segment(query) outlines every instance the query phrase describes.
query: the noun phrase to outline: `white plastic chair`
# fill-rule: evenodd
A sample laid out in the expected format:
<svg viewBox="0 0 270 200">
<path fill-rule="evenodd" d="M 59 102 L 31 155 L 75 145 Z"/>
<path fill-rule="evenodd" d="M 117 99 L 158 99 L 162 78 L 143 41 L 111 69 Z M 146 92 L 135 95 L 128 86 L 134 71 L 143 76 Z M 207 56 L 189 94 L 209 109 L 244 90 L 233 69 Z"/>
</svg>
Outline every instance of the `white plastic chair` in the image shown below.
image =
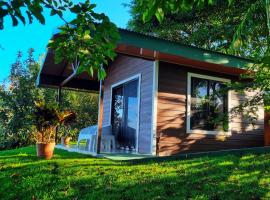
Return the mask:
<svg viewBox="0 0 270 200">
<path fill-rule="evenodd" d="M 79 148 L 80 141 L 85 139 L 87 140 L 87 144 L 86 147 L 88 151 L 93 152 L 94 152 L 96 148 L 97 130 L 97 125 L 95 125 L 83 129 L 80 131 L 77 144 L 78 148 Z M 110 152 L 115 149 L 115 138 L 113 134 L 112 136 L 112 130 L 111 126 L 106 126 L 102 128 L 101 147 L 101 151 Z"/>
<path fill-rule="evenodd" d="M 79 145 L 82 140 L 87 140 L 87 143 L 88 151 L 90 151 L 94 152 L 96 134 L 97 132 L 97 125 L 92 125 L 94 126 L 90 126 L 85 128 L 81 130 L 78 137 L 77 146 L 79 149 Z"/>
<path fill-rule="evenodd" d="M 109 126 L 106 126 L 102 128 L 101 145 L 101 151 L 108 152 L 110 152 L 115 149 L 115 138 L 113 134 L 112 133 L 112 128 L 109 124 Z"/>
</svg>

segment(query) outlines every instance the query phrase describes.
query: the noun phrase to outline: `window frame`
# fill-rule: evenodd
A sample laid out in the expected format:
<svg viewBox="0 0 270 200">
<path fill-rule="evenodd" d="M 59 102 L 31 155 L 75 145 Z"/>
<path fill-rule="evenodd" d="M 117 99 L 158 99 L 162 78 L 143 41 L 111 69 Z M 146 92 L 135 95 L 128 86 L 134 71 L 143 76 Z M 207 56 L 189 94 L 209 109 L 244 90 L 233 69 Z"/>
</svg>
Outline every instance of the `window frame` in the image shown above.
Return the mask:
<svg viewBox="0 0 270 200">
<path fill-rule="evenodd" d="M 231 135 L 230 121 L 229 119 L 228 126 L 228 131 L 212 131 L 196 129 L 191 129 L 190 125 L 191 125 L 190 121 L 191 119 L 191 79 L 192 77 L 197 78 L 209 80 L 217 81 L 225 83 L 229 83 L 232 81 L 229 79 L 212 76 L 200 74 L 192 73 L 188 72 L 187 79 L 187 107 L 186 126 L 186 132 L 189 134 L 198 133 L 196 134 L 215 135 Z M 230 91 L 228 91 L 228 116 L 230 120 L 230 118 L 230 95 Z"/>
</svg>

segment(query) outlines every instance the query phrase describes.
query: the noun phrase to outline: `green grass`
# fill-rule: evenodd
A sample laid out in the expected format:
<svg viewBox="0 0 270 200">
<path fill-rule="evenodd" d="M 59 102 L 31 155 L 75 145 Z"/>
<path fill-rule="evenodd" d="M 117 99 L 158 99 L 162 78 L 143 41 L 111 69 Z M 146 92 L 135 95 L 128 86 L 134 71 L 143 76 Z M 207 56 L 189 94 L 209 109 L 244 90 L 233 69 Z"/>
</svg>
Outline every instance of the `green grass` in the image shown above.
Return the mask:
<svg viewBox="0 0 270 200">
<path fill-rule="evenodd" d="M 153 159 L 149 161 L 113 161 L 101 158 L 94 158 L 84 155 L 57 150 L 53 159 L 48 161 L 36 158 L 34 146 L 20 149 L 0 152 L 0 199 L 114 199 L 215 199 L 270 199 L 270 153 L 263 154 L 229 155 L 196 158 L 185 160 L 172 160 L 162 161 Z"/>
</svg>

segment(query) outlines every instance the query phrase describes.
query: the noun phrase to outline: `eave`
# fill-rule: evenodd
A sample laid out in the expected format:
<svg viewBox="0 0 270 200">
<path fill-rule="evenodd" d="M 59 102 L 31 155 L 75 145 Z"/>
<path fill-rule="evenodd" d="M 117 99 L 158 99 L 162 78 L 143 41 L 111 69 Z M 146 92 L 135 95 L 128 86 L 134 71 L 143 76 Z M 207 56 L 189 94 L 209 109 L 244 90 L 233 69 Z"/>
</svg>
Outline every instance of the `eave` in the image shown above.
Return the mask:
<svg viewBox="0 0 270 200">
<path fill-rule="evenodd" d="M 252 60 L 242 58 L 215 52 L 203 49 L 185 45 L 145 35 L 122 29 L 119 29 L 120 35 L 120 39 L 115 50 L 117 54 L 123 54 L 148 59 L 178 64 L 179 67 L 184 66 L 210 71 L 237 76 L 238 76 L 246 71 L 245 69 L 253 64 Z M 96 76 L 92 77 L 85 73 L 76 76 L 64 85 L 62 85 L 63 81 L 72 75 L 73 72 L 69 64 L 64 60 L 57 65 L 54 60 L 54 54 L 52 50 L 48 50 L 37 81 L 37 85 L 40 87 L 50 87 L 57 88 L 61 87 L 71 89 L 94 91 L 99 91 L 99 84 Z"/>
</svg>

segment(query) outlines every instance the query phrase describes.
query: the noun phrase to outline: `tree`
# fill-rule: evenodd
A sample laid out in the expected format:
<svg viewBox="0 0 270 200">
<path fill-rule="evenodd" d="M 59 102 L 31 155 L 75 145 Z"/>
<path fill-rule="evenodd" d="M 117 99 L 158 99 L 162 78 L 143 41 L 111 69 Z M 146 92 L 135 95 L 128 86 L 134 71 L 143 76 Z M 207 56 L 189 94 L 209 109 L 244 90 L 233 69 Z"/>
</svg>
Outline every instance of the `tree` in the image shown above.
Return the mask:
<svg viewBox="0 0 270 200">
<path fill-rule="evenodd" d="M 254 65 L 247 69 L 247 73 L 242 75 L 243 79 L 250 80 L 239 83 L 235 83 L 229 86 L 230 89 L 241 91 L 257 90 L 257 94 L 250 98 L 245 100 L 242 104 L 234 109 L 235 112 L 241 112 L 249 106 L 249 114 L 253 114 L 256 109 L 253 109 L 260 105 L 264 105 L 265 109 L 269 111 L 270 109 L 270 48 L 270 1 L 268 0 L 256 0 L 249 3 L 246 8 L 239 13 L 242 17 L 235 25 L 235 31 L 234 31 L 230 46 L 233 53 L 239 52 L 239 49 L 249 49 L 252 45 L 255 50 L 250 56 L 254 61 Z M 138 0 L 137 5 L 138 5 L 137 9 L 140 9 L 142 14 L 142 20 L 146 22 L 150 21 L 154 16 L 159 23 L 163 23 L 167 16 L 171 14 L 190 14 L 193 10 L 202 11 L 205 9 L 213 8 L 221 6 L 221 7 L 225 4 L 220 0 L 193 0 L 189 1 L 175 0 L 164 1 L 160 0 L 153 1 L 147 0 Z M 254 38 L 252 38 L 253 33 L 257 31 L 256 27 L 260 24 L 267 24 L 267 29 L 260 29 L 264 32 L 258 32 L 258 42 L 254 44 Z M 229 0 L 228 0 L 224 6 L 232 11 L 239 1 Z M 264 14 L 262 15 L 258 15 L 258 9 L 262 10 Z M 265 42 L 263 46 L 260 45 L 260 40 L 264 40 Z"/>
<path fill-rule="evenodd" d="M 10 148 L 30 144 L 33 142 L 33 138 L 31 136 L 33 129 L 33 124 L 31 116 L 32 116 L 33 110 L 34 101 L 38 101 L 44 98 L 44 96 L 49 99 L 53 99 L 54 94 L 53 91 L 41 91 L 36 89 L 35 82 L 37 75 L 39 67 L 38 63 L 34 61 L 33 56 L 33 49 L 30 49 L 28 53 L 28 58 L 24 61 L 22 61 L 22 53 L 18 52 L 17 58 L 15 62 L 11 67 L 11 71 L 8 84 L 3 85 L 2 89 L 0 92 L 1 105 L 0 112 L 0 118 L 1 126 L 4 130 L 4 135 L 2 135 L 0 148 L 6 147 Z"/>
<path fill-rule="evenodd" d="M 35 102 L 44 102 L 50 105 L 56 105 L 56 90 L 46 88 L 37 88 L 35 84 L 39 72 L 40 66 L 39 62 L 35 61 L 33 57 L 33 49 L 30 49 L 26 60 L 23 60 L 22 53 L 18 53 L 15 63 L 11 65 L 10 75 L 7 82 L 0 86 L 0 149 L 14 148 L 31 144 L 35 142 L 34 134 L 35 128 L 34 114 Z M 74 111 L 77 115 L 77 121 L 69 127 L 71 129 L 61 129 L 60 135 L 68 133 L 75 140 L 79 130 L 90 125 L 96 124 L 97 120 L 98 104 L 98 94 L 82 93 L 74 91 L 65 91 L 64 89 L 61 108 L 65 110 L 69 110 Z"/>
<path fill-rule="evenodd" d="M 61 106 L 62 109 L 66 110 L 70 109 L 74 112 L 76 113 L 76 122 L 71 124 L 69 128 L 65 127 L 60 127 L 59 136 L 67 135 L 72 137 L 72 140 L 76 140 L 78 136 L 79 131 L 82 129 L 91 125 L 97 124 L 98 112 L 98 94 L 94 94 L 86 92 L 72 91 L 68 90 L 64 90 L 63 93 L 63 100 L 65 101 Z"/>
<path fill-rule="evenodd" d="M 75 4 L 70 0 L 54 1 L 56 0 L 13 0 L 11 1 L 0 1 L 0 29 L 4 29 L 4 22 L 7 16 L 12 18 L 13 26 L 17 26 L 19 22 L 26 24 L 28 19 L 28 23 L 32 23 L 33 19 L 37 19 L 41 24 L 45 24 L 45 20 L 43 12 L 45 8 L 50 10 L 51 16 L 56 15 L 60 17 L 63 21 L 64 25 L 59 28 L 58 36 L 53 39 L 49 45 L 54 50 L 57 63 L 64 59 L 71 63 L 72 63 L 75 75 L 84 71 L 88 72 L 91 77 L 95 73 L 97 73 L 99 79 L 103 79 L 106 75 L 105 71 L 102 65 L 108 64 L 108 61 L 113 59 L 116 55 L 114 52 L 119 35 L 116 27 L 105 14 L 99 14 L 93 11 L 96 6 L 95 4 L 91 4 L 89 0 Z M 75 19 L 69 22 L 63 17 L 63 12 L 70 12 L 76 15 Z"/>
<path fill-rule="evenodd" d="M 141 32 L 184 44 L 190 45 L 229 54 L 252 58 L 253 57 L 262 56 L 266 50 L 267 42 L 268 29 L 267 29 L 265 8 L 263 4 L 256 4 L 256 9 L 254 9 L 253 17 L 257 19 L 252 23 L 247 23 L 245 27 L 243 27 L 248 34 L 241 36 L 248 41 L 248 45 L 244 44 L 238 48 L 235 48 L 232 44 L 234 34 L 238 27 L 238 25 L 245 17 L 243 13 L 247 10 L 254 1 L 249 0 L 243 1 L 237 1 L 233 6 L 229 7 L 225 1 L 220 1 L 219 5 L 206 6 L 202 8 L 195 7 L 189 12 L 181 12 L 171 13 L 171 12 L 164 14 L 164 18 L 160 24 L 157 18 L 153 17 L 148 21 L 144 23 L 143 18 L 144 10 L 141 9 L 139 1 L 133 0 L 130 5 L 131 13 L 131 19 L 128 24 L 128 27 L 134 31 Z"/>
</svg>

